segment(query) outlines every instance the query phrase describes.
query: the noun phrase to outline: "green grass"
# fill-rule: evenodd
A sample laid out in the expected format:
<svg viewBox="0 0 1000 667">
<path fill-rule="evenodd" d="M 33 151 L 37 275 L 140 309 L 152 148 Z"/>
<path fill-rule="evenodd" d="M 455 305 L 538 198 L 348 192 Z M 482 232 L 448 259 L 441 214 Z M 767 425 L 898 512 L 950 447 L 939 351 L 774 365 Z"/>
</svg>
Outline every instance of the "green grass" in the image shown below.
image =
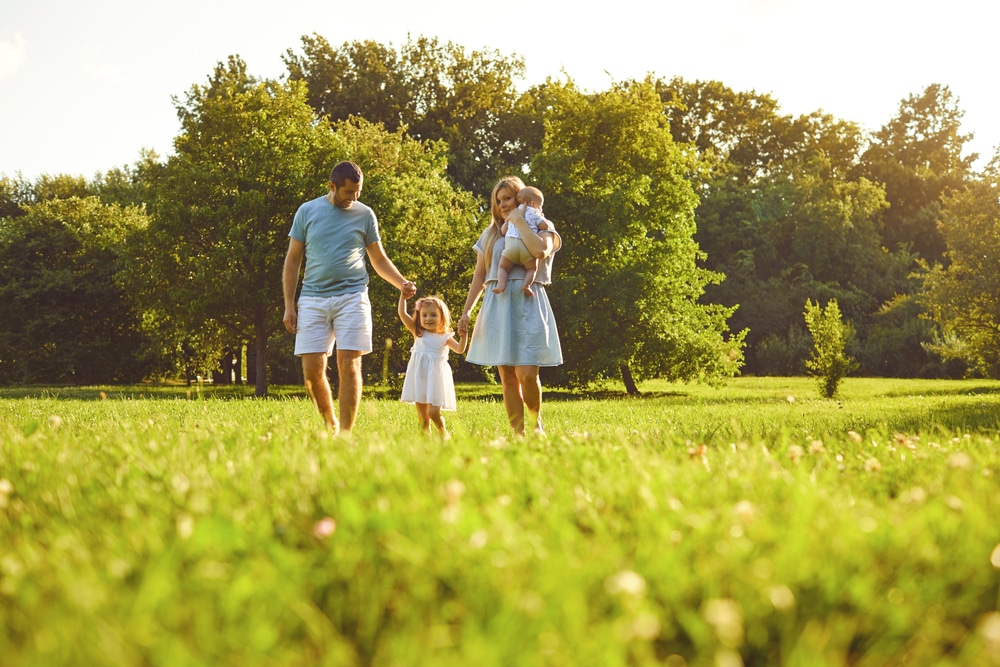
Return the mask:
<svg viewBox="0 0 1000 667">
<path fill-rule="evenodd" d="M 299 387 L 278 387 L 270 400 L 251 399 L 246 387 L 19 388 L 0 390 L 0 665 L 39 665 L 1000 665 L 1000 484 L 1000 382 L 845 379 L 839 401 L 821 400 L 809 378 L 740 378 L 721 389 L 648 382 L 643 397 L 546 391 L 546 439 L 513 439 L 504 424 L 498 386 L 461 385 L 458 413 L 447 415 L 454 436 L 447 443 L 417 436 L 415 411 L 386 392 L 367 389 L 354 438 L 329 438 Z M 333 518 L 334 532 L 316 534 L 324 518 Z"/>
</svg>

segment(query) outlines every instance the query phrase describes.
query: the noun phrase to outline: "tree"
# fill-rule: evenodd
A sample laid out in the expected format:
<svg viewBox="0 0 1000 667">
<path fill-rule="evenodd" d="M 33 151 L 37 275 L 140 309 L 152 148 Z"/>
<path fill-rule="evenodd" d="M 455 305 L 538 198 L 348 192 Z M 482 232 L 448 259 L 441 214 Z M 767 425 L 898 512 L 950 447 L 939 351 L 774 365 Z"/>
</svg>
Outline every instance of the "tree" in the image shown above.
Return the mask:
<svg viewBox="0 0 1000 667">
<path fill-rule="evenodd" d="M 931 84 L 920 95 L 912 95 L 901 101 L 897 115 L 875 133 L 873 142 L 862 157 L 858 172 L 873 181 L 884 184 L 889 207 L 884 214 L 883 232 L 884 244 L 887 248 L 910 247 L 920 256 L 931 263 L 942 260 L 945 250 L 945 242 L 939 230 L 943 198 L 963 189 L 977 155 L 961 155 L 971 135 L 961 133 L 961 120 L 965 113 L 958 108 L 958 100 L 946 85 Z"/>
<path fill-rule="evenodd" d="M 460 185 L 474 192 L 487 192 L 498 174 L 508 167 L 527 164 L 531 148 L 519 133 L 523 128 L 523 115 L 515 85 L 524 73 L 523 59 L 488 50 L 468 52 L 451 41 L 443 44 L 435 38 L 420 37 L 409 41 L 398 50 L 372 41 L 351 42 L 334 49 L 323 36 L 302 36 L 302 55 L 288 49 L 284 59 L 291 80 L 306 82 L 309 102 L 317 112 L 335 122 L 354 116 L 384 125 L 391 133 L 402 127 L 419 140 L 445 140 L 448 146 L 448 174 Z"/>
<path fill-rule="evenodd" d="M 706 268 L 726 274 L 725 282 L 707 285 L 705 300 L 731 306 L 741 304 L 730 322 L 734 330 L 748 329 L 747 371 L 765 374 L 786 373 L 800 367 L 809 351 L 801 318 L 801 304 L 807 299 L 835 299 L 858 329 L 859 353 L 864 368 L 882 374 L 917 373 L 931 362 L 914 337 L 928 333 L 928 326 L 908 327 L 898 319 L 913 308 L 901 306 L 915 285 L 908 277 L 914 266 L 914 255 L 905 247 L 884 247 L 883 238 L 884 215 L 889 207 L 884 186 L 859 166 L 868 140 L 857 125 L 818 111 L 797 117 L 782 115 L 774 98 L 752 92 L 735 92 L 717 82 L 687 82 L 679 78 L 655 82 L 675 140 L 694 144 L 704 167 L 695 173 L 698 196 L 696 241 L 707 254 Z M 898 297 L 891 315 L 882 305 Z"/>
<path fill-rule="evenodd" d="M 1000 273 L 996 270 L 1000 263 L 1000 153 L 998 151 L 980 177 L 971 182 L 966 190 L 957 193 L 945 200 L 941 231 L 947 246 L 948 268 L 938 265 L 927 276 L 922 300 L 931 318 L 943 329 L 943 339 L 930 347 L 947 359 L 960 359 L 968 362 L 972 370 L 992 378 L 1000 378 Z"/>
<path fill-rule="evenodd" d="M 474 204 L 468 195 L 455 192 L 445 176 L 446 161 L 443 144 L 424 144 L 359 119 L 332 125 L 315 117 L 302 82 L 258 81 L 247 75 L 244 62 L 233 56 L 226 65 L 219 64 L 207 86 L 194 86 L 178 109 L 183 130 L 157 184 L 152 223 L 140 242 L 131 273 L 144 303 L 157 315 L 153 318 L 175 339 L 177 349 L 185 339 L 209 341 L 220 351 L 244 340 L 256 352 L 247 375 L 254 377 L 257 396 L 267 392 L 269 349 L 290 339 L 282 326 L 281 272 L 293 215 L 302 202 L 325 194 L 331 166 L 346 158 L 360 163 L 366 175 L 362 199 L 377 211 L 390 257 L 406 272 L 412 272 L 424 286 L 445 292 L 471 270 L 469 263 L 455 263 L 454 257 L 467 253 L 475 238 Z M 399 321 L 375 311 L 375 342 L 398 334 Z M 395 303 L 397 296 L 382 293 L 392 288 L 376 277 L 371 284 L 373 303 Z"/>
<path fill-rule="evenodd" d="M 551 290 L 564 344 L 568 381 L 580 384 L 620 374 L 630 394 L 638 393 L 636 381 L 650 377 L 715 381 L 736 373 L 741 363 L 744 332 L 729 335 L 726 321 L 735 309 L 696 303 L 707 285 L 722 277 L 697 265 L 703 257 L 692 237 L 697 199 L 689 180 L 695 157 L 673 142 L 656 90 L 647 83 L 625 83 L 599 94 L 583 94 L 571 83 L 549 83 L 543 150 L 532 160 L 530 177 L 546 194 L 546 210 L 561 226 L 566 246 L 556 255 L 559 275 Z"/>
<path fill-rule="evenodd" d="M 829 301 L 825 308 L 807 299 L 804 315 L 807 327 L 813 339 L 813 351 L 810 359 L 806 361 L 806 366 L 817 379 L 822 396 L 832 398 L 836 395 L 839 386 L 846 374 L 858 366 L 844 351 L 851 332 L 850 324 L 844 324 L 836 299 Z"/>
<path fill-rule="evenodd" d="M 183 102 L 175 101 L 182 128 L 157 184 L 151 224 L 138 239 L 129 276 L 139 298 L 161 326 L 161 333 L 170 332 L 178 350 L 183 340 L 201 337 L 213 340 L 219 349 L 246 342 L 255 349 L 255 394 L 267 394 L 268 338 L 282 328 L 280 294 L 281 269 L 291 217 L 299 204 L 327 179 L 334 153 L 328 126 L 315 120 L 302 84 L 256 80 L 247 74 L 245 64 L 236 56 L 217 66 L 206 86 L 193 85 Z"/>
<path fill-rule="evenodd" d="M 128 237 L 147 223 L 141 208 L 101 204 L 97 197 L 69 197 L 25 205 L 22 217 L 0 219 L 0 309 L 5 314 L 0 320 L 0 383 L 55 383 L 96 384 L 139 381 L 150 371 L 155 360 L 148 357 L 149 343 L 141 331 L 141 315 L 115 280 Z"/>
<path fill-rule="evenodd" d="M 477 218 L 479 200 L 473 195 L 454 186 L 447 174 L 448 148 L 441 142 L 421 142 L 407 136 L 401 128 L 391 134 L 380 126 L 360 119 L 335 123 L 333 139 L 338 159 L 349 159 L 360 165 L 364 173 L 364 187 L 361 200 L 376 211 L 386 252 L 403 274 L 416 282 L 421 296 L 438 295 L 454 310 L 464 301 L 475 261 L 472 247 L 485 223 Z M 369 271 L 373 276 L 369 286 L 373 309 L 373 340 L 375 349 L 365 367 L 370 371 L 382 368 L 383 341 L 408 336 L 395 313 L 399 291 Z M 408 349 L 395 344 L 390 351 L 391 366 L 402 371 Z M 324 184 L 317 183 L 316 196 L 321 195 Z"/>
</svg>

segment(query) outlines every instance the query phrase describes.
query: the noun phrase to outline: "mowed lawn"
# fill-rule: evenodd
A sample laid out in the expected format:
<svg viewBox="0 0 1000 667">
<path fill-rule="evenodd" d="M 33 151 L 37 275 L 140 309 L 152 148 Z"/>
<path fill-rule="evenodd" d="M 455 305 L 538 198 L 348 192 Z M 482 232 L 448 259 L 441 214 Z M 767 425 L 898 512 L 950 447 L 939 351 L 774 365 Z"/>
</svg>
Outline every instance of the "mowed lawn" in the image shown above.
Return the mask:
<svg viewBox="0 0 1000 667">
<path fill-rule="evenodd" d="M 252 387 L 0 388 L 0 666 L 33 665 L 1000 665 L 1000 381 L 846 379 L 837 401 L 822 399 L 809 378 L 739 378 L 720 388 L 649 382 L 640 397 L 626 399 L 615 385 L 599 392 L 546 391 L 544 412 L 547 438 L 511 438 L 496 385 L 459 385 L 459 412 L 446 415 L 453 436 L 445 442 L 417 435 L 414 407 L 399 404 L 392 390 L 368 387 L 353 438 L 330 438 L 299 387 L 274 387 L 272 399 L 251 399 Z"/>
</svg>

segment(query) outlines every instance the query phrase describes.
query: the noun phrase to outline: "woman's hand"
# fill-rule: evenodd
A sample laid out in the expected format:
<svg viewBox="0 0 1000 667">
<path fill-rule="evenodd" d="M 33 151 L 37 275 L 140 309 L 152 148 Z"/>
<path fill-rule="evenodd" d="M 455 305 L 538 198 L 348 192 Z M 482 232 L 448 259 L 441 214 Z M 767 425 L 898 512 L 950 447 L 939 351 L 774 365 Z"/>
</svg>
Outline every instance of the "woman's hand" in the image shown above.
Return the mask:
<svg viewBox="0 0 1000 667">
<path fill-rule="evenodd" d="M 524 212 L 520 207 L 516 207 L 508 213 L 506 220 L 508 224 L 515 224 L 520 234 L 525 229 L 530 229 L 524 216 Z"/>
<path fill-rule="evenodd" d="M 515 224 L 521 239 L 530 254 L 537 259 L 543 259 L 553 252 L 553 234 L 540 235 L 533 230 L 528 223 L 524 215 L 524 211 L 519 207 L 512 210 L 507 217 L 508 224 Z"/>
<path fill-rule="evenodd" d="M 470 320 L 470 315 L 467 313 L 463 313 L 457 324 L 457 330 L 460 336 L 464 336 L 468 334 L 468 328 Z"/>
</svg>

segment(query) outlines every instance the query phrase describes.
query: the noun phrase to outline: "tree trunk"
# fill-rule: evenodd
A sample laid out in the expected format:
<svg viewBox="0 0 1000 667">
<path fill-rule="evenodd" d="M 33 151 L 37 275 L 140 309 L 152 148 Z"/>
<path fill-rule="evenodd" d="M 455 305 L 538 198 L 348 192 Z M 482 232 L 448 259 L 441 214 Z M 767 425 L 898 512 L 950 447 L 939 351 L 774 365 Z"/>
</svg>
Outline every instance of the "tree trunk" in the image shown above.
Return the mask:
<svg viewBox="0 0 1000 667">
<path fill-rule="evenodd" d="M 243 369 L 242 361 L 243 357 L 243 347 L 242 342 L 238 343 L 233 350 L 234 354 L 233 368 L 234 374 L 234 383 L 237 385 L 242 385 L 243 383 L 242 375 Z"/>
<path fill-rule="evenodd" d="M 257 370 L 256 361 L 256 345 L 255 339 L 247 342 L 247 351 L 246 355 L 247 361 L 247 384 L 256 385 Z"/>
<path fill-rule="evenodd" d="M 629 396 L 637 396 L 641 394 L 636 385 L 630 369 L 628 365 L 623 363 L 620 366 L 623 382 L 625 386 L 626 391 Z"/>
<path fill-rule="evenodd" d="M 266 396 L 268 387 L 267 372 L 267 335 L 266 320 L 263 307 L 259 306 L 255 309 L 254 320 L 255 346 L 256 350 L 255 361 L 256 371 L 255 396 L 260 397 Z"/>
</svg>

